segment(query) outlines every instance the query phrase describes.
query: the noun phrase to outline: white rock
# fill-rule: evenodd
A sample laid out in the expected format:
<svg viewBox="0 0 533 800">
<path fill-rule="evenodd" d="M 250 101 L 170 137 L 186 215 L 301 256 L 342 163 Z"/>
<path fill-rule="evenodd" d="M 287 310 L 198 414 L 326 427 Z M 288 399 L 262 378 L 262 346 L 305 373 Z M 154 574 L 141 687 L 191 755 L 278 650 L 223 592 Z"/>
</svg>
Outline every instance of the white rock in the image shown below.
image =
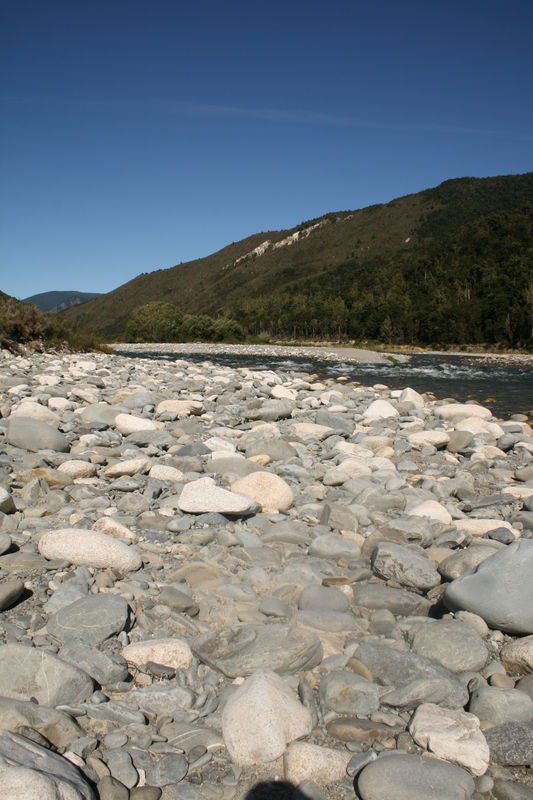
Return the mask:
<svg viewBox="0 0 533 800">
<path fill-rule="evenodd" d="M 439 430 L 424 430 L 409 434 L 408 439 L 412 447 L 416 449 L 421 449 L 426 446 L 432 446 L 438 449 L 445 447 L 448 443 L 450 439 L 449 435 L 445 431 Z"/>
<path fill-rule="evenodd" d="M 170 416 L 174 418 L 181 418 L 192 415 L 199 415 L 203 413 L 204 409 L 201 402 L 193 400 L 162 400 L 156 407 L 156 414 Z"/>
<path fill-rule="evenodd" d="M 175 637 L 173 638 L 144 640 L 132 643 L 122 649 L 122 655 L 129 664 L 139 666 L 150 661 L 177 669 L 188 669 L 193 657 L 189 644 L 183 639 Z"/>
<path fill-rule="evenodd" d="M 143 418 L 137 417 L 133 415 L 122 413 L 116 415 L 114 423 L 116 428 L 122 435 L 126 436 L 132 433 L 145 430 L 156 430 L 157 427 L 153 421 Z"/>
<path fill-rule="evenodd" d="M 297 395 L 296 391 L 288 387 L 281 385 L 275 385 L 271 391 L 271 397 L 278 399 L 287 399 L 293 401 L 296 399 Z"/>
<path fill-rule="evenodd" d="M 2 788 L 2 796 L 7 800 L 83 800 L 82 794 L 71 784 L 62 780 L 59 776 L 55 778 L 42 772 L 21 766 L 13 766 L 3 763 L 0 767 L 0 780 Z"/>
<path fill-rule="evenodd" d="M 488 744 L 480 729 L 479 719 L 474 715 L 460 710 L 450 709 L 430 703 L 424 703 L 418 707 L 411 721 L 409 729 L 414 740 L 421 746 L 427 749 L 438 757 L 467 769 L 475 776 L 482 776 L 488 768 L 490 757 Z"/>
<path fill-rule="evenodd" d="M 266 471 L 256 471 L 237 480 L 231 487 L 233 491 L 250 498 L 260 505 L 262 510 L 266 512 L 287 510 L 294 504 L 294 494 L 290 486 L 281 477 Z"/>
<path fill-rule="evenodd" d="M 137 458 L 127 459 L 108 466 L 104 471 L 105 477 L 115 478 L 123 476 L 132 476 L 149 472 L 151 465 L 150 459 L 143 457 L 139 457 Z"/>
<path fill-rule="evenodd" d="M 489 461 L 500 458 L 506 458 L 506 453 L 497 447 L 489 445 L 483 445 L 475 448 L 472 452 L 470 458 L 471 462 L 482 461 Z"/>
<path fill-rule="evenodd" d="M 178 500 L 178 508 L 187 513 L 195 513 L 218 512 L 224 514 L 244 514 L 252 512 L 257 506 L 249 497 L 218 487 L 212 478 L 204 477 L 186 484 Z"/>
<path fill-rule="evenodd" d="M 386 400 L 382 399 L 377 399 L 371 403 L 363 413 L 363 417 L 367 420 L 375 420 L 389 418 L 394 418 L 399 416 L 398 410 L 390 403 Z"/>
<path fill-rule="evenodd" d="M 501 488 L 502 494 L 508 494 L 518 499 L 526 499 L 533 495 L 533 487 L 524 485 L 509 485 Z"/>
<path fill-rule="evenodd" d="M 334 429 L 328 426 L 316 424 L 316 423 L 303 422 L 291 425 L 291 431 L 298 439 L 305 440 L 311 440 L 315 439 L 321 441 L 335 433 Z"/>
<path fill-rule="evenodd" d="M 349 751 L 342 751 L 305 742 L 294 742 L 288 747 L 284 756 L 285 778 L 297 785 L 305 780 L 310 780 L 320 785 L 326 786 L 341 780 L 346 777 L 346 769 L 352 755 Z"/>
<path fill-rule="evenodd" d="M 179 482 L 183 480 L 183 472 L 172 466 L 160 464 L 155 464 L 150 468 L 149 477 L 166 482 Z"/>
<path fill-rule="evenodd" d="M 92 528 L 93 530 L 108 534 L 112 536 L 130 541 L 136 541 L 136 536 L 126 526 L 111 517 L 102 517 L 93 524 Z"/>
<path fill-rule="evenodd" d="M 310 733 L 312 726 L 311 714 L 300 702 L 296 695 L 277 674 L 269 670 L 260 670 L 247 679 L 229 699 L 222 713 L 222 733 L 226 747 L 233 762 L 242 766 L 251 766 L 272 761 L 282 756 L 285 751 L 287 743 Z"/>
<path fill-rule="evenodd" d="M 500 653 L 500 658 L 501 662 L 507 671 L 517 674 L 528 675 L 533 672 L 533 635 L 531 635 L 507 642 L 503 647 Z"/>
<path fill-rule="evenodd" d="M 138 570 L 142 564 L 141 558 L 137 550 L 119 541 L 114 537 L 92 530 L 72 528 L 64 528 L 45 533 L 39 540 L 38 549 L 43 556 L 48 559 L 64 559 L 73 564 L 115 569 L 126 572 Z"/>
<path fill-rule="evenodd" d="M 452 523 L 452 516 L 443 505 L 436 501 L 429 500 L 427 501 L 423 501 L 407 511 L 407 514 L 412 516 L 427 517 L 446 524 Z"/>
<path fill-rule="evenodd" d="M 499 528 L 505 528 L 511 531 L 517 539 L 520 533 L 513 528 L 509 522 L 502 520 L 490 518 L 467 518 L 454 521 L 454 525 L 457 530 L 465 531 L 474 536 L 483 536 L 490 531 Z"/>
<path fill-rule="evenodd" d="M 473 416 L 461 420 L 455 423 L 455 430 L 471 432 L 473 435 L 484 434 L 488 434 L 496 439 L 504 435 L 504 432 L 500 425 L 488 419 Z"/>
<path fill-rule="evenodd" d="M 72 459 L 64 462 L 58 466 L 57 471 L 73 479 L 90 477 L 95 475 L 97 471 L 96 465 L 90 462 L 78 459 Z"/>
<path fill-rule="evenodd" d="M 212 452 L 217 451 L 225 451 L 225 454 L 234 453 L 236 449 L 235 444 L 222 437 L 218 436 L 213 436 L 204 441 L 204 445 L 208 447 Z"/>
<path fill-rule="evenodd" d="M 489 418 L 493 416 L 490 410 L 482 406 L 472 404 L 450 403 L 434 407 L 434 412 L 435 416 L 452 421 L 462 418 L 475 417 Z"/>
<path fill-rule="evenodd" d="M 26 401 L 22 401 L 18 407 L 11 412 L 11 416 L 23 416 L 44 422 L 56 428 L 58 428 L 60 424 L 60 417 L 48 408 L 48 407 L 33 401 L 28 400 Z"/>
<path fill-rule="evenodd" d="M 425 403 L 424 398 L 416 391 L 409 387 L 407 387 L 400 393 L 399 398 L 400 402 L 409 402 L 418 407 L 424 407 Z"/>
</svg>

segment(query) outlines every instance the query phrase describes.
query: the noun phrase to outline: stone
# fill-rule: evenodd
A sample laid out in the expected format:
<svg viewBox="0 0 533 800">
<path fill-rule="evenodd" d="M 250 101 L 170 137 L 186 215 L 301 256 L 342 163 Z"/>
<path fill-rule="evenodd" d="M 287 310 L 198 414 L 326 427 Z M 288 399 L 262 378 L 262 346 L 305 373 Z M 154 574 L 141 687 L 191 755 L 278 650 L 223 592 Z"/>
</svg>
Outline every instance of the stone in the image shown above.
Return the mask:
<svg viewBox="0 0 533 800">
<path fill-rule="evenodd" d="M 301 422 L 291 425 L 291 429 L 295 437 L 303 441 L 312 441 L 314 440 L 321 441 L 335 433 L 335 429 L 330 426 L 307 422 Z"/>
<path fill-rule="evenodd" d="M 484 419 L 488 419 L 492 417 L 491 411 L 485 407 L 473 404 L 450 403 L 436 406 L 434 410 L 435 416 L 448 420 L 453 421 L 469 417 L 478 417 Z"/>
<path fill-rule="evenodd" d="M 98 788 L 99 800 L 129 800 L 129 792 L 127 787 L 119 781 L 112 777 L 105 775 L 98 783 Z"/>
<path fill-rule="evenodd" d="M 66 452 L 69 448 L 69 443 L 67 438 L 54 427 L 45 422 L 23 416 L 9 417 L 6 436 L 7 443 L 15 447 L 32 452 L 37 452 L 41 450 L 50 450 L 58 452 Z"/>
<path fill-rule="evenodd" d="M 0 486 L 0 512 L 4 514 L 10 514 L 15 513 L 16 509 L 15 503 L 10 493 L 4 488 Z"/>
<path fill-rule="evenodd" d="M 480 671 L 485 665 L 488 659 L 488 651 L 481 637 L 471 625 L 455 620 L 444 620 L 436 622 L 429 621 L 416 625 L 410 638 L 412 651 L 420 655 L 436 660 L 447 669 L 456 673 L 471 671 Z"/>
<path fill-rule="evenodd" d="M 96 465 L 88 461 L 77 459 L 70 459 L 59 465 L 57 469 L 61 474 L 73 480 L 81 478 L 87 478 L 96 475 L 97 469 Z"/>
<path fill-rule="evenodd" d="M 304 610 L 312 610 L 314 609 L 324 611 L 343 612 L 349 610 L 349 601 L 345 594 L 337 589 L 319 585 L 313 585 L 303 589 L 298 599 L 298 608 Z"/>
<path fill-rule="evenodd" d="M 264 471 L 255 471 L 241 478 L 231 485 L 231 491 L 250 498 L 261 507 L 262 512 L 286 511 L 294 504 L 294 494 L 290 486 L 281 478 L 275 474 Z"/>
<path fill-rule="evenodd" d="M 250 675 L 258 669 L 269 668 L 280 674 L 289 674 L 311 669 L 321 662 L 323 655 L 322 646 L 319 638 L 311 632 L 284 624 L 273 623 L 265 626 L 249 624 L 238 627 L 227 627 L 198 636 L 191 642 L 191 649 L 200 660 L 231 678 Z"/>
<path fill-rule="evenodd" d="M 282 678 L 270 670 L 259 670 L 246 680 L 229 699 L 224 708 L 222 715 L 222 732 L 225 744 L 232 761 L 241 766 L 252 766 L 261 763 L 273 761 L 284 754 L 287 743 L 310 733 L 312 728 L 312 721 L 310 713 L 301 703 Z"/>
<path fill-rule="evenodd" d="M 533 720 L 533 699 L 526 693 L 515 688 L 509 689 L 490 686 L 482 686 L 472 694 L 469 707 L 471 713 L 476 715 L 481 721 L 499 724 L 515 721 L 526 722 Z"/>
<path fill-rule="evenodd" d="M 21 727 L 31 727 L 52 743 L 56 748 L 66 748 L 76 739 L 80 738 L 83 733 L 81 729 L 71 717 L 61 711 L 38 704 L 34 702 L 17 700 L 5 697 L 0 697 L 0 730 L 6 730 L 16 733 Z"/>
<path fill-rule="evenodd" d="M 521 540 L 507 546 L 485 560 L 471 573 L 454 580 L 447 588 L 443 596 L 444 603 L 452 610 L 466 610 L 478 614 L 490 627 L 507 633 L 521 635 L 533 633 L 533 582 L 531 578 L 533 571 L 533 540 Z"/>
<path fill-rule="evenodd" d="M 371 565 L 374 573 L 386 580 L 394 580 L 401 585 L 409 589 L 414 588 L 422 591 L 426 591 L 441 583 L 441 577 L 430 560 L 418 549 L 409 548 L 393 542 L 383 541 L 376 546 L 371 558 Z"/>
<path fill-rule="evenodd" d="M 442 430 L 424 430 L 409 434 L 408 439 L 411 446 L 415 449 L 421 449 L 428 446 L 434 447 L 437 449 L 441 449 L 450 443 L 450 437 L 448 433 Z"/>
<path fill-rule="evenodd" d="M 82 669 L 98 683 L 103 686 L 127 680 L 128 670 L 126 662 L 123 658 L 117 655 L 110 655 L 78 639 L 68 639 L 61 649 L 59 655 L 61 659 Z"/>
<path fill-rule="evenodd" d="M 462 708 L 466 705 L 468 694 L 462 682 L 454 675 L 434 660 L 379 642 L 366 641 L 357 648 L 355 655 L 356 659 L 369 669 L 375 679 L 384 685 L 396 688 L 405 688 L 418 681 L 430 681 L 433 693 L 432 702 L 437 702 L 448 708 Z M 412 705 L 408 700 L 405 705 Z"/>
<path fill-rule="evenodd" d="M 403 589 L 398 589 L 381 584 L 373 583 L 359 583 L 352 586 L 354 605 L 373 610 L 380 609 L 386 609 L 399 616 L 419 615 L 427 616 L 430 606 L 429 601 L 421 596 Z"/>
<path fill-rule="evenodd" d="M 506 670 L 514 674 L 527 675 L 533 672 L 533 636 L 527 636 L 520 639 L 510 641 L 505 643 L 500 652 L 500 660 Z"/>
<path fill-rule="evenodd" d="M 0 696 L 26 701 L 34 697 L 41 705 L 52 707 L 79 702 L 87 698 L 93 692 L 93 682 L 85 672 L 63 661 L 45 650 L 17 644 L 7 644 L 0 647 Z"/>
<path fill-rule="evenodd" d="M 319 691 L 319 701 L 324 710 L 331 711 L 341 714 L 368 715 L 378 710 L 380 703 L 378 686 L 350 670 L 333 670 L 321 679 Z"/>
<path fill-rule="evenodd" d="M 474 780 L 467 770 L 439 759 L 407 754 L 382 756 L 365 767 L 359 775 L 356 782 L 357 791 L 363 800 L 384 800 L 389 797 L 398 800 L 470 800 L 474 793 L 475 787 Z"/>
<path fill-rule="evenodd" d="M 300 784 L 303 780 L 310 780 L 322 786 L 327 786 L 342 780 L 346 775 L 346 770 L 352 754 L 348 751 L 335 749 L 306 742 L 291 742 L 284 756 L 284 767 L 286 779 L 296 784 Z"/>
<path fill-rule="evenodd" d="M 169 465 L 159 464 L 155 464 L 150 468 L 149 477 L 155 480 L 160 480 L 160 481 L 173 483 L 182 481 L 184 478 L 183 472 Z"/>
<path fill-rule="evenodd" d="M 7 799 L 18 800 L 96 800 L 96 794 L 73 764 L 66 759 L 48 750 L 21 736 L 4 732 L 0 734 L 0 781 L 3 796 Z"/>
<path fill-rule="evenodd" d="M 131 643 L 122 649 L 122 656 L 127 662 L 135 666 L 140 666 L 150 661 L 177 669 L 187 669 L 193 657 L 189 646 L 185 639 L 177 637 L 170 639 L 149 639 Z"/>
<path fill-rule="evenodd" d="M 505 766 L 528 766 L 533 763 L 533 722 L 523 722 L 513 721 L 491 727 L 484 732 L 490 750 L 491 762 Z"/>
<path fill-rule="evenodd" d="M 163 787 L 176 784 L 183 780 L 187 774 L 189 767 L 187 759 L 181 754 L 174 753 L 171 755 L 164 755 L 148 769 L 146 771 L 146 778 L 149 783 L 156 787 Z"/>
<path fill-rule="evenodd" d="M 125 436 L 142 431 L 152 431 L 157 430 L 156 424 L 151 420 L 124 413 L 120 413 L 115 416 L 114 423 L 115 426 L 120 433 Z"/>
<path fill-rule="evenodd" d="M 151 460 L 145 457 L 138 457 L 117 462 L 105 468 L 104 475 L 109 478 L 115 478 L 125 476 L 132 476 L 140 474 L 145 474 L 149 472 L 151 467 Z"/>
<path fill-rule="evenodd" d="M 53 427 L 58 428 L 60 424 L 60 419 L 58 415 L 45 406 L 30 400 L 24 400 L 11 413 L 11 418 L 18 416 L 40 421 L 47 423 Z"/>
<path fill-rule="evenodd" d="M 496 779 L 493 787 L 492 792 L 496 800 L 533 800 L 533 787 L 510 780 Z"/>
<path fill-rule="evenodd" d="M 452 517 L 448 510 L 441 504 L 436 501 L 428 500 L 414 506 L 407 511 L 408 515 L 412 516 L 427 517 L 447 525 L 452 522 Z"/>
<path fill-rule="evenodd" d="M 18 580 L 11 580 L 0 583 L 0 612 L 10 608 L 15 605 L 24 592 L 24 584 Z"/>
<path fill-rule="evenodd" d="M 489 764 L 489 748 L 485 738 L 480 730 L 479 721 L 473 714 L 458 710 L 446 709 L 430 703 L 419 705 L 410 723 L 409 730 L 416 743 L 433 753 L 439 758 L 465 768 L 475 776 L 482 776 L 486 771 Z"/>
<path fill-rule="evenodd" d="M 121 596 L 108 594 L 98 594 L 81 598 L 57 611 L 48 621 L 46 627 L 50 635 L 62 642 L 72 638 L 77 638 L 90 645 L 97 645 L 124 629 L 128 621 L 129 609 L 127 602 Z"/>
<path fill-rule="evenodd" d="M 363 413 L 363 419 L 370 421 L 399 417 L 399 412 L 393 405 L 386 400 L 381 399 L 377 399 L 368 406 Z"/>
<path fill-rule="evenodd" d="M 186 484 L 180 496 L 178 504 L 181 511 L 196 514 L 215 512 L 231 515 L 244 515 L 252 513 L 257 507 L 255 502 L 250 497 L 218 487 L 213 479 L 209 477 L 204 477 Z"/>
<path fill-rule="evenodd" d="M 122 572 L 136 571 L 143 565 L 138 551 L 113 537 L 96 531 L 78 528 L 65 528 L 46 532 L 40 539 L 38 545 L 39 551 L 46 559 L 64 559 L 73 564 L 115 569 Z"/>
</svg>

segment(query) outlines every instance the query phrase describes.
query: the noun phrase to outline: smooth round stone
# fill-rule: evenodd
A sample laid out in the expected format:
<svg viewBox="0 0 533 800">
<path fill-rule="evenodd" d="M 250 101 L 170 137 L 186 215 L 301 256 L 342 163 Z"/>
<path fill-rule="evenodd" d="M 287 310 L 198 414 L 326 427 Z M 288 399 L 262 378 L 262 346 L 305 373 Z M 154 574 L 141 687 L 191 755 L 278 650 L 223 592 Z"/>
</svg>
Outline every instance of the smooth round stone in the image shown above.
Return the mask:
<svg viewBox="0 0 533 800">
<path fill-rule="evenodd" d="M 416 755 L 384 755 L 365 767 L 357 778 L 357 788 L 362 800 L 383 800 L 390 797 L 396 800 L 469 800 L 475 792 L 474 780 L 466 770 L 435 758 L 426 758 Z"/>
<path fill-rule="evenodd" d="M 37 402 L 29 401 L 24 400 L 14 411 L 11 412 L 11 417 L 20 416 L 47 423 L 53 427 L 58 428 L 60 423 L 60 418 L 55 413 L 45 406 Z"/>
<path fill-rule="evenodd" d="M 71 459 L 60 464 L 57 469 L 62 474 L 73 480 L 80 478 L 87 478 L 95 475 L 97 471 L 96 465 L 90 462 L 78 459 Z"/>
<path fill-rule="evenodd" d="M 296 785 L 306 780 L 310 780 L 322 786 L 327 786 L 342 780 L 346 775 L 346 770 L 352 754 L 348 751 L 335 749 L 306 742 L 294 742 L 289 745 L 284 756 L 285 777 Z"/>
<path fill-rule="evenodd" d="M 222 731 L 226 747 L 233 762 L 242 766 L 252 766 L 258 763 L 273 761 L 283 755 L 287 743 L 310 733 L 312 726 L 312 719 L 310 713 L 300 702 L 295 694 L 277 674 L 269 670 L 260 670 L 247 679 L 230 698 L 224 708 L 222 715 Z"/>
<path fill-rule="evenodd" d="M 370 421 L 391 418 L 399 417 L 399 412 L 393 405 L 386 400 L 381 399 L 377 399 L 370 404 L 363 413 L 363 418 Z"/>
<path fill-rule="evenodd" d="M 511 689 L 499 688 L 491 686 L 479 688 L 471 697 L 469 708 L 472 714 L 476 715 L 481 721 L 487 721 L 499 724 L 515 721 L 526 722 L 533 720 L 533 699 L 526 693 L 515 688 Z"/>
<path fill-rule="evenodd" d="M 426 591 L 441 583 L 441 577 L 430 560 L 418 550 L 408 548 L 394 542 L 385 541 L 378 544 L 372 555 L 371 563 L 374 573 L 386 580 L 392 579 L 408 589 L 413 588 Z"/>
<path fill-rule="evenodd" d="M 477 417 L 485 419 L 489 419 L 492 415 L 491 411 L 485 407 L 473 404 L 450 403 L 439 405 L 434 408 L 434 412 L 435 416 L 445 419 L 453 421 L 463 418 L 470 417 Z"/>
<path fill-rule="evenodd" d="M 149 472 L 151 465 L 150 459 L 143 457 L 127 459 L 110 465 L 104 471 L 104 475 L 109 478 L 113 478 L 125 476 L 132 476 Z"/>
<path fill-rule="evenodd" d="M 7 581 L 3 583 L 0 583 L 0 611 L 3 611 L 12 607 L 24 592 L 24 586 L 23 582 L 17 580 L 13 581 Z"/>
<path fill-rule="evenodd" d="M 41 450 L 50 450 L 58 452 L 66 452 L 69 448 L 69 443 L 66 437 L 48 423 L 22 416 L 15 416 L 8 419 L 6 438 L 7 443 L 15 447 L 32 452 L 37 452 Z"/>
<path fill-rule="evenodd" d="M 309 549 L 310 555 L 326 558 L 338 559 L 342 557 L 357 559 L 360 554 L 360 547 L 358 543 L 339 534 L 330 533 L 317 536 L 312 542 Z"/>
<path fill-rule="evenodd" d="M 485 665 L 488 659 L 488 651 L 481 637 L 471 625 L 452 620 L 435 622 L 429 621 L 416 626 L 411 639 L 411 648 L 414 653 L 434 659 L 452 672 L 480 671 Z"/>
<path fill-rule="evenodd" d="M 189 765 L 186 757 L 178 753 L 170 755 L 163 755 L 159 760 L 146 770 L 146 779 L 149 784 L 156 787 L 163 787 L 176 784 L 183 780 L 189 769 Z"/>
<path fill-rule="evenodd" d="M 449 443 L 450 439 L 449 434 L 442 430 L 426 430 L 422 431 L 418 431 L 409 435 L 408 438 L 409 442 L 414 449 L 421 449 L 429 445 L 438 449 L 445 447 Z"/>
<path fill-rule="evenodd" d="M 7 644 L 0 647 L 0 694 L 9 698 L 28 701 L 34 696 L 40 704 L 50 707 L 80 702 L 90 696 L 93 690 L 93 682 L 85 672 L 65 662 L 43 649 L 28 647 L 18 644 Z"/>
<path fill-rule="evenodd" d="M 533 540 L 521 540 L 505 547 L 481 563 L 473 573 L 465 575 L 453 581 L 447 588 L 443 596 L 444 603 L 452 610 L 466 610 L 480 615 L 491 628 L 508 633 L 520 635 L 533 634 L 533 582 L 531 578 L 533 571 Z"/>
<path fill-rule="evenodd" d="M 132 643 L 123 648 L 122 655 L 127 662 L 136 666 L 140 666 L 150 661 L 159 664 L 172 667 L 176 669 L 187 669 L 191 662 L 193 656 L 190 648 L 187 642 L 183 639 L 177 638 L 171 639 L 150 639 Z"/>
<path fill-rule="evenodd" d="M 204 477 L 186 484 L 180 496 L 178 503 L 180 510 L 186 513 L 198 514 L 216 512 L 223 514 L 238 515 L 251 513 L 256 508 L 256 504 L 250 497 L 218 487 L 212 478 Z"/>
<path fill-rule="evenodd" d="M 290 486 L 281 478 L 275 474 L 264 471 L 256 471 L 237 480 L 231 487 L 232 491 L 250 498 L 261 506 L 262 512 L 287 511 L 294 503 L 294 494 Z"/>
<path fill-rule="evenodd" d="M 125 436 L 141 431 L 153 431 L 157 430 L 156 424 L 151 420 L 124 413 L 118 413 L 113 421 L 116 428 L 121 434 Z"/>
<path fill-rule="evenodd" d="M 126 786 L 115 778 L 105 775 L 98 783 L 99 800 L 129 800 L 129 792 Z"/>
<path fill-rule="evenodd" d="M 392 727 L 383 723 L 373 721 L 349 716 L 343 716 L 327 722 L 326 729 L 329 735 L 342 741 L 371 744 L 375 741 L 379 741 L 387 739 L 398 734 L 404 727 Z"/>
<path fill-rule="evenodd" d="M 492 762 L 504 766 L 528 766 L 533 763 L 533 722 L 518 722 L 514 721 L 494 726 L 483 732 L 488 743 Z"/>
<path fill-rule="evenodd" d="M 533 787 L 511 780 L 495 779 L 492 792 L 496 800 L 533 800 Z"/>
<path fill-rule="evenodd" d="M 48 559 L 64 559 L 73 564 L 115 569 L 125 572 L 138 570 L 142 565 L 141 557 L 138 551 L 113 537 L 96 531 L 76 528 L 66 528 L 47 532 L 39 540 L 38 547 L 41 554 Z"/>
<path fill-rule="evenodd" d="M 427 500 L 412 507 L 407 512 L 409 516 L 427 517 L 447 525 L 452 522 L 452 517 L 448 510 L 439 502 L 431 500 Z"/>
<path fill-rule="evenodd" d="M 337 632 L 358 631 L 366 630 L 366 623 L 349 612 L 323 611 L 314 609 L 298 610 L 294 618 L 296 622 L 308 627 L 323 631 Z"/>
<path fill-rule="evenodd" d="M 129 615 L 129 608 L 127 603 L 121 596 L 108 594 L 98 594 L 81 598 L 59 610 L 47 622 L 47 630 L 49 634 L 62 642 L 70 638 L 77 638 L 88 644 L 97 645 L 124 629 Z"/>
<path fill-rule="evenodd" d="M 299 609 L 305 610 L 315 609 L 323 611 L 332 611 L 343 612 L 349 610 L 349 603 L 348 599 L 344 593 L 336 589 L 318 585 L 313 585 L 305 588 L 301 593 L 298 599 L 298 605 Z"/>
<path fill-rule="evenodd" d="M 149 477 L 155 480 L 160 480 L 164 482 L 179 482 L 183 480 L 183 472 L 182 472 L 174 467 L 168 465 L 158 464 L 154 464 L 149 471 Z"/>
<path fill-rule="evenodd" d="M 385 609 L 398 616 L 420 615 L 427 616 L 430 606 L 429 600 L 421 596 L 403 589 L 397 589 L 383 584 L 373 583 L 356 583 L 352 588 L 355 607 L 359 606 L 370 610 Z"/>
</svg>

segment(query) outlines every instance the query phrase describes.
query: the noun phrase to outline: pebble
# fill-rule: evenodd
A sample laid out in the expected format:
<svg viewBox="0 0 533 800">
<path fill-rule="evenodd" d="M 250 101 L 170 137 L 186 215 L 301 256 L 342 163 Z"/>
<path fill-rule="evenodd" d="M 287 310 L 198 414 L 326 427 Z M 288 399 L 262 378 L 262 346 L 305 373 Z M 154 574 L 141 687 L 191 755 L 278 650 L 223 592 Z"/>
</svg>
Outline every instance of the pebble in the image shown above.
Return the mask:
<svg viewBox="0 0 533 800">
<path fill-rule="evenodd" d="M 530 797 L 526 774 L 512 770 L 533 763 L 533 601 L 533 435 L 526 419 L 496 420 L 481 405 L 443 401 L 413 391 L 318 380 L 312 374 L 215 365 L 206 360 L 130 359 L 120 355 L 12 354 L 0 350 L 2 477 L 0 489 L 0 773 L 3 793 L 89 800 L 199 800 L 243 798 L 258 779 L 283 778 L 321 800 L 402 798 L 452 800 L 493 795 L 503 800 Z"/>
</svg>

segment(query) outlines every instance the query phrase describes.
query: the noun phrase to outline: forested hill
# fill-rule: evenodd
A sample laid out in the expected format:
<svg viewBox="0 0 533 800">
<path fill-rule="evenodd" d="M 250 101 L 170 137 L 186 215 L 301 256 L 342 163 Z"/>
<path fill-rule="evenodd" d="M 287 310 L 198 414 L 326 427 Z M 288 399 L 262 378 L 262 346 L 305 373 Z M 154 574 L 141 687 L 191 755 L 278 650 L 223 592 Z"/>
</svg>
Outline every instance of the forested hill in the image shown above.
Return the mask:
<svg viewBox="0 0 533 800">
<path fill-rule="evenodd" d="M 107 336 L 121 336 L 134 309 L 153 300 L 174 303 L 183 313 L 233 316 L 252 334 L 266 332 L 273 336 L 345 337 L 391 342 L 508 344 L 512 346 L 532 344 L 533 312 L 533 172 L 522 175 L 448 180 L 436 188 L 356 211 L 333 212 L 288 230 L 256 234 L 203 259 L 142 275 L 106 295 L 65 312 L 66 316 Z"/>
</svg>

